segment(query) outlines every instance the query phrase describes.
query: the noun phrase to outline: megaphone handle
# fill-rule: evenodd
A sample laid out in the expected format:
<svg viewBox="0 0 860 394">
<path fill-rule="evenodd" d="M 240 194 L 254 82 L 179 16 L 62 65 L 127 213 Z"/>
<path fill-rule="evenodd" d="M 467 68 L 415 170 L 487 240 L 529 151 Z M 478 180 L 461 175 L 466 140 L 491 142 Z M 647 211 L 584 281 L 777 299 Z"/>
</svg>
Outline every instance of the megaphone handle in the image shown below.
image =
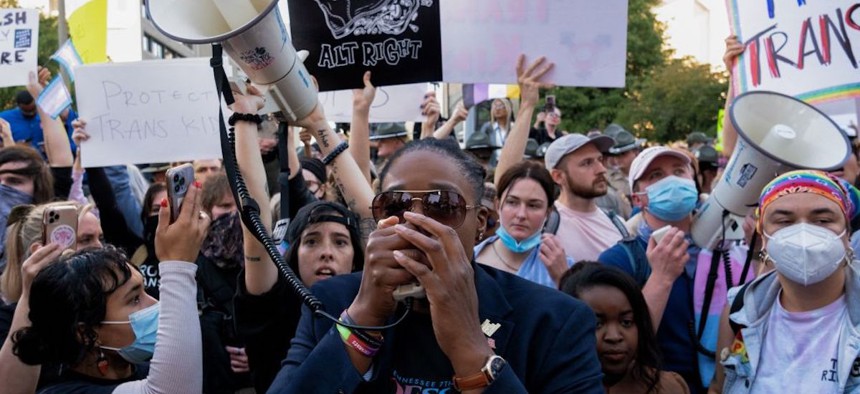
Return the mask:
<svg viewBox="0 0 860 394">
<path fill-rule="evenodd" d="M 290 193 L 289 180 L 291 174 L 289 164 L 289 151 L 288 130 L 289 126 L 288 121 L 284 120 L 279 122 L 278 141 L 280 172 L 278 177 L 280 192 L 280 219 L 286 219 L 290 217 Z"/>
</svg>

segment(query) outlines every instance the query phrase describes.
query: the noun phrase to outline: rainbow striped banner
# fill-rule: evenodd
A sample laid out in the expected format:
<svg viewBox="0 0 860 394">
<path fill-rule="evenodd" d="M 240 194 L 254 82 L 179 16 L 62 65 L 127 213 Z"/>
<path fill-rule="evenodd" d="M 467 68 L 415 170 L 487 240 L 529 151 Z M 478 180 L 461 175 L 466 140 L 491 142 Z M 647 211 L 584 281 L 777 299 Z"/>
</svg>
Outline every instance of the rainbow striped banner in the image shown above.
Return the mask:
<svg viewBox="0 0 860 394">
<path fill-rule="evenodd" d="M 854 43 L 860 41 L 860 4 L 852 0 L 811 1 L 805 0 L 764 0 L 760 1 L 726 0 L 732 31 L 745 46 L 745 51 L 739 58 L 733 72 L 737 77 L 733 79 L 735 92 L 739 94 L 747 91 L 764 90 L 779 92 L 816 104 L 860 96 L 860 49 Z"/>
</svg>

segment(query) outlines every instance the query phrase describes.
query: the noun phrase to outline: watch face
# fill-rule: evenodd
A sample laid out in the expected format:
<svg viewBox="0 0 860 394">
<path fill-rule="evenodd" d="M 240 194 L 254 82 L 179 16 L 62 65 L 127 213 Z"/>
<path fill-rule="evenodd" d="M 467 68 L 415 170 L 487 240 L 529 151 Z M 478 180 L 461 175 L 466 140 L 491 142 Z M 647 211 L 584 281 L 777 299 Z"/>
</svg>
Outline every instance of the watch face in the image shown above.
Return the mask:
<svg viewBox="0 0 860 394">
<path fill-rule="evenodd" d="M 507 362 L 501 357 L 496 356 L 492 358 L 490 362 L 490 366 L 489 370 L 492 375 L 493 379 L 495 379 L 504 367 Z"/>
</svg>

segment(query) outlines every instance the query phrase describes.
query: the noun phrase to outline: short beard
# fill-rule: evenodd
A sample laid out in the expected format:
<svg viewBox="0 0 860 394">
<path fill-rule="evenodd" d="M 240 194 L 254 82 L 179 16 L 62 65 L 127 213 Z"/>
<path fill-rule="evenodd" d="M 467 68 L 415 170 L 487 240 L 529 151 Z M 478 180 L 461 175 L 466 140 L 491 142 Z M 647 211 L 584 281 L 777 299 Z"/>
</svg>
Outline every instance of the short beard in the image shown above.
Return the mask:
<svg viewBox="0 0 860 394">
<path fill-rule="evenodd" d="M 601 197 L 607 194 L 608 190 L 608 184 L 606 178 L 602 176 L 602 180 L 598 180 L 588 186 L 583 186 L 583 185 L 574 183 L 566 173 L 565 178 L 569 192 L 581 198 L 590 199 Z M 601 182 L 605 185 L 602 191 L 597 189 L 596 185 Z"/>
</svg>

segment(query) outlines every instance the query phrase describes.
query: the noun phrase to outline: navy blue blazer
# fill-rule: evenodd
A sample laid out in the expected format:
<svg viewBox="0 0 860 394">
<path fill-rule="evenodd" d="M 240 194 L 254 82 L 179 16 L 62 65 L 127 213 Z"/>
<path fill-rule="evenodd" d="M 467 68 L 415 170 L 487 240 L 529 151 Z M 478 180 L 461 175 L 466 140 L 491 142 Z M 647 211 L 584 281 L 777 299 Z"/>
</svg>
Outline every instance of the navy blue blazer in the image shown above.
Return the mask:
<svg viewBox="0 0 860 394">
<path fill-rule="evenodd" d="M 494 383 L 484 393 L 603 393 L 601 365 L 597 359 L 594 314 L 586 305 L 566 294 L 483 265 L 473 263 L 479 303 L 479 320 L 501 324 L 491 338 L 495 341 L 495 352 L 506 359 L 508 364 Z M 373 377 L 366 382 L 352 364 L 342 341 L 332 322 L 321 318 L 314 319 L 307 307 L 303 307 L 299 326 L 281 370 L 270 388 L 269 393 L 384 393 L 391 383 L 393 347 L 397 340 L 392 329 L 385 332 L 385 343 L 373 362 Z M 332 277 L 319 283 L 311 289 L 323 303 L 327 312 L 337 316 L 350 305 L 359 289 L 361 273 Z M 398 348 L 409 346 L 399 343 Z M 413 337 L 410 341 L 421 340 Z"/>
</svg>

